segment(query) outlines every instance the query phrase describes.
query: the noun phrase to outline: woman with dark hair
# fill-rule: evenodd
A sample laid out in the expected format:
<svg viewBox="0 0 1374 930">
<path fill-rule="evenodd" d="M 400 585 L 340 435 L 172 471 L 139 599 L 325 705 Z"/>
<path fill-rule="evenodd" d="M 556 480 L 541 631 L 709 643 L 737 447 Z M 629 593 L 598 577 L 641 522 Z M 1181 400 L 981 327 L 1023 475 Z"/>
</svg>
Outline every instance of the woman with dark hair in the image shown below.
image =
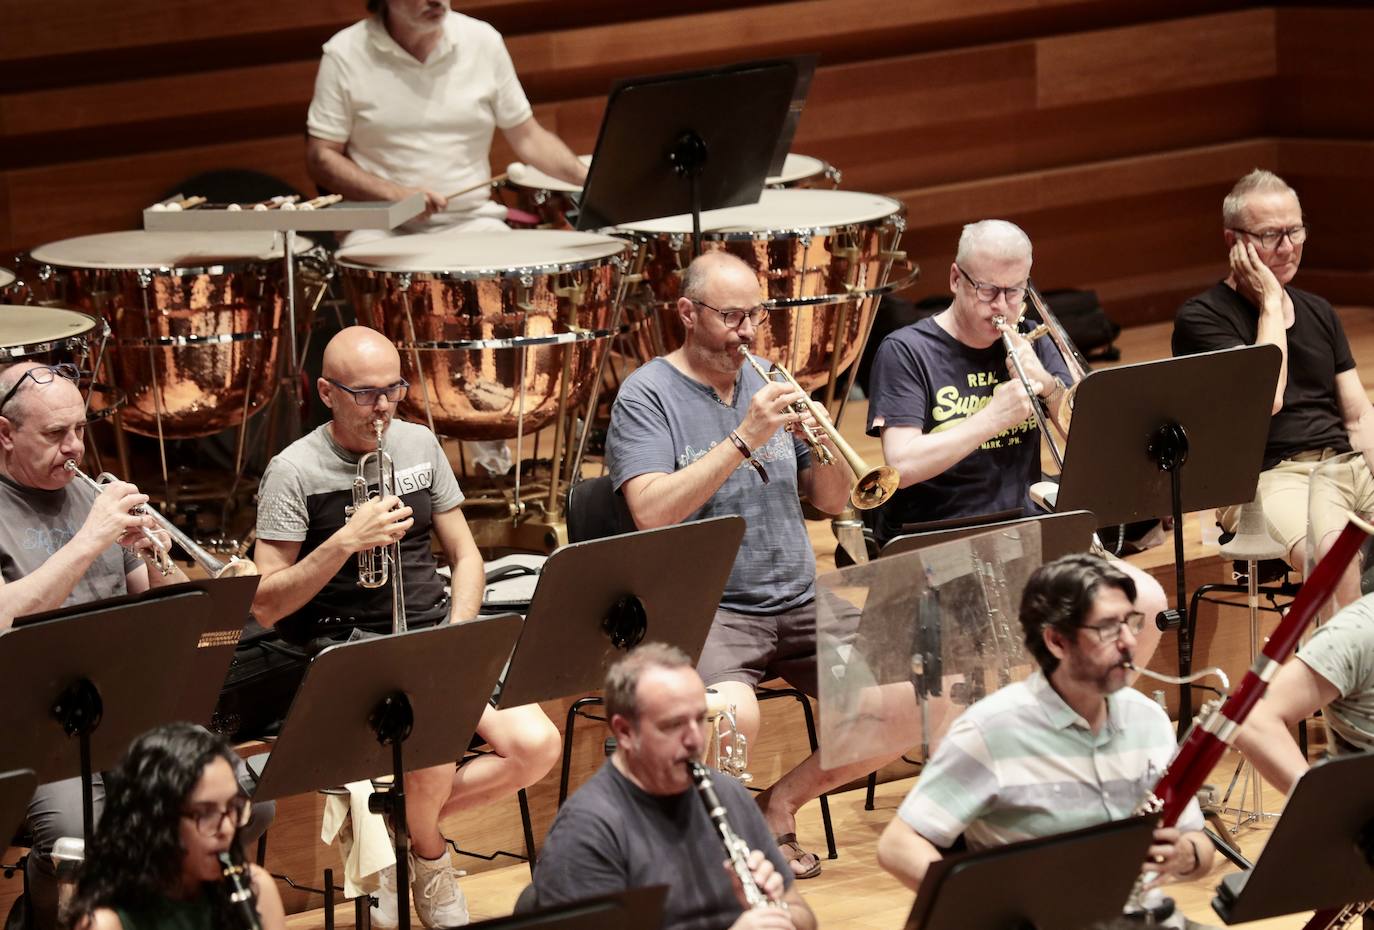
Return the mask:
<svg viewBox="0 0 1374 930">
<path fill-rule="evenodd" d="M 181 723 L 161 726 L 139 737 L 106 781 L 106 801 L 93 838 L 87 841 L 85 859 L 66 923 L 76 930 L 248 930 L 241 906 L 232 902 L 218 855 L 231 849 L 251 807 L 233 774 L 233 754 L 220 738 L 197 726 Z M 283 903 L 268 873 L 256 866 L 249 866 L 249 875 L 262 930 L 284 929 Z"/>
</svg>

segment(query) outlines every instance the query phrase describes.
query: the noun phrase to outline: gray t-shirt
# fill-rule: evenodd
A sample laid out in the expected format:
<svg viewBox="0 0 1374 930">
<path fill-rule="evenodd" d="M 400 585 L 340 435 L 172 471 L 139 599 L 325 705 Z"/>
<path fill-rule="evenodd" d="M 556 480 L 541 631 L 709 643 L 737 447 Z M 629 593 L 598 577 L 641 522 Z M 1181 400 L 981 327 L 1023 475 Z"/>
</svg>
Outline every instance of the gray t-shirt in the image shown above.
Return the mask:
<svg viewBox="0 0 1374 930">
<path fill-rule="evenodd" d="M 561 807 L 540 854 L 534 878 L 538 906 L 543 907 L 633 888 L 668 885 L 662 930 L 724 930 L 743 913 L 724 867 L 725 851 L 695 788 L 679 795 L 653 796 L 639 789 L 609 761 Z M 795 880 L 749 791 L 733 778 L 713 772 L 712 783 L 734 831 L 753 849 L 763 850 L 790 888 Z"/>
<path fill-rule="evenodd" d="M 738 514 L 746 520 L 746 532 L 719 606 L 746 614 L 775 614 L 805 603 L 814 597 L 815 560 L 798 499 L 798 471 L 811 465 L 810 448 L 780 429 L 753 454 L 771 477 L 767 485 L 742 457 L 733 473 L 691 520 Z M 762 377 L 747 364 L 739 371 L 732 404 L 724 404 L 713 389 L 688 377 L 663 358 L 655 358 L 632 374 L 620 388 L 613 406 L 606 453 L 616 491 L 630 478 L 649 473 L 671 473 L 695 463 L 720 442 L 730 443 L 729 434 L 743 421 L 753 394 L 765 385 Z"/>
<path fill-rule="evenodd" d="M 336 444 L 327 422 L 292 444 L 270 462 L 260 484 L 257 534 L 261 539 L 302 543 L 298 559 L 303 559 L 345 524 L 359 457 Z M 419 626 L 443 620 L 447 611 L 443 580 L 431 548 L 432 515 L 456 508 L 464 498 L 441 446 L 428 428 L 394 419 L 385 436 L 386 450 L 394 462 L 398 492 L 404 504 L 413 509 L 414 524 L 400 542 L 408 625 Z M 358 586 L 357 558 L 350 558 L 308 605 L 276 626 L 286 640 L 301 643 L 318 636 L 355 627 L 379 632 L 391 631 L 391 586 L 369 589 Z"/>
<path fill-rule="evenodd" d="M 96 491 L 83 482 L 73 481 L 56 491 L 37 490 L 19 485 L 0 475 L 0 575 L 7 583 L 20 580 L 34 571 L 71 540 L 83 525 L 97 495 Z M 78 581 L 62 606 L 86 603 L 127 593 L 126 576 L 140 565 L 140 560 L 130 551 L 112 544 L 90 567 Z"/>
<path fill-rule="evenodd" d="M 1362 751 L 1374 750 L 1374 595 L 1367 595 L 1337 613 L 1333 618 L 1318 629 L 1298 653 L 1298 658 L 1337 689 L 1341 695 L 1324 710 L 1324 716 L 1340 739 Z"/>
</svg>

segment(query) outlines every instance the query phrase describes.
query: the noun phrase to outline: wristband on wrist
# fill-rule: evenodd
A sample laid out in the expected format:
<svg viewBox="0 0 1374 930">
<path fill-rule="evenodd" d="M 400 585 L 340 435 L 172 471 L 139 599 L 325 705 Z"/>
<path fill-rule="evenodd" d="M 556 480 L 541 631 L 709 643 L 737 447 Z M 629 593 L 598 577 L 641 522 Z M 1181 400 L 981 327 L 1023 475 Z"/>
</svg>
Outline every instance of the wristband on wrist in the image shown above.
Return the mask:
<svg viewBox="0 0 1374 930">
<path fill-rule="evenodd" d="M 728 436 L 744 459 L 756 470 L 764 484 L 769 483 L 769 477 L 763 466 L 754 456 L 752 451 L 734 430 Z"/>
</svg>

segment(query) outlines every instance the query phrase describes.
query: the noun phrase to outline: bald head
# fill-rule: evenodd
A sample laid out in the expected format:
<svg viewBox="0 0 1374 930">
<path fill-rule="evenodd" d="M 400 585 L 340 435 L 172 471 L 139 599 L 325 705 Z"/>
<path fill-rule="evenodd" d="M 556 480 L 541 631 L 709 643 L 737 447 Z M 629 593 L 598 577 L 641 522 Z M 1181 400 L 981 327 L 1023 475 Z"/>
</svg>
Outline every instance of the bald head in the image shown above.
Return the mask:
<svg viewBox="0 0 1374 930">
<path fill-rule="evenodd" d="M 40 384 L 29 378 L 24 383 L 5 404 L 0 413 L 16 425 L 37 413 L 70 406 L 74 404 L 84 405 L 78 386 L 66 378 L 53 375 L 48 383 Z M 4 398 L 31 370 L 49 367 L 44 363 L 28 361 L 12 365 L 0 371 L 0 398 Z"/>
<path fill-rule="evenodd" d="M 400 357 L 395 345 L 383 334 L 371 328 L 362 326 L 353 326 L 344 329 L 334 336 L 326 346 L 323 357 L 322 375 L 345 384 L 352 384 L 360 372 L 372 370 L 379 367 L 400 369 Z"/>
<path fill-rule="evenodd" d="M 757 289 L 757 275 L 745 262 L 733 254 L 722 251 L 708 251 L 694 259 L 690 264 L 684 276 L 682 294 L 688 300 L 712 303 L 715 291 L 725 282 L 744 284 L 749 281 Z"/>
</svg>

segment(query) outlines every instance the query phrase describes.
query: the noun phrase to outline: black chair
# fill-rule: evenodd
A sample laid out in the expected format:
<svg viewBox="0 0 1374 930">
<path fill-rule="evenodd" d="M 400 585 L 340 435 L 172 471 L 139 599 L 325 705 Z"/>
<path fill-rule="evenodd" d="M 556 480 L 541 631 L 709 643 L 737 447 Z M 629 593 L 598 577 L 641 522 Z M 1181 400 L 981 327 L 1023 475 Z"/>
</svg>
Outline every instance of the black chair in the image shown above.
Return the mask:
<svg viewBox="0 0 1374 930">
<path fill-rule="evenodd" d="M 633 519 L 622 495 L 615 493 L 610 475 L 575 482 L 568 490 L 565 510 L 569 542 L 581 542 L 635 531 Z M 560 807 L 566 799 L 570 777 L 573 741 L 576 719 L 580 717 L 605 723 L 607 718 L 590 713 L 587 708 L 604 705 L 603 697 L 589 696 L 576 700 L 569 709 L 565 722 L 564 746 L 558 803 Z M 795 688 L 771 688 L 758 686 L 755 693 L 759 702 L 781 698 L 794 698 L 802 707 L 810 748 L 813 753 L 818 746 L 814 716 L 807 696 Z M 827 795 L 822 794 L 819 800 L 829 859 L 838 858 Z"/>
</svg>

